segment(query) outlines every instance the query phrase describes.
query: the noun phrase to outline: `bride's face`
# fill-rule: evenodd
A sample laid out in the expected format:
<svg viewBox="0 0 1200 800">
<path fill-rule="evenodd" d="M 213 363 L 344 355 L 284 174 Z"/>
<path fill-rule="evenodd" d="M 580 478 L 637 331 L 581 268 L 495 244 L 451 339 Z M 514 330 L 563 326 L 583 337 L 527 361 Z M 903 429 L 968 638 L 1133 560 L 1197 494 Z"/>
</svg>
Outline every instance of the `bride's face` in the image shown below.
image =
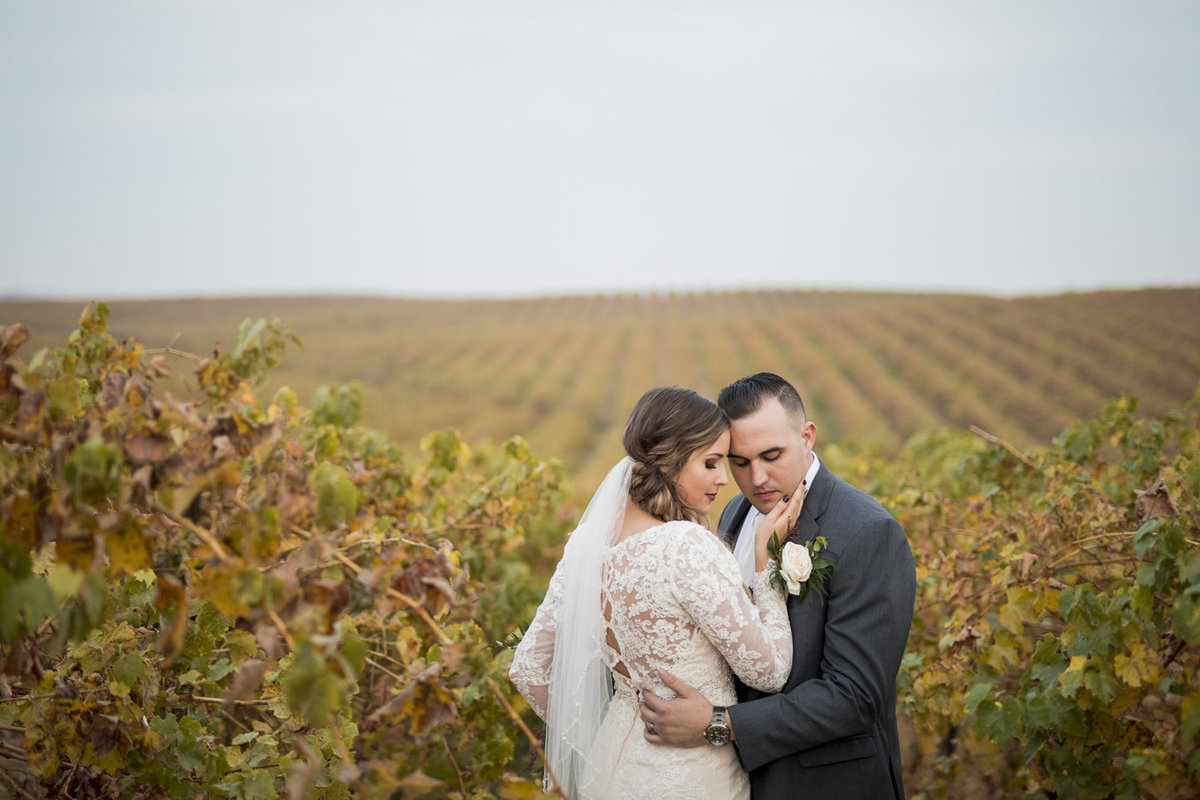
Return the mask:
<svg viewBox="0 0 1200 800">
<path fill-rule="evenodd" d="M 720 488 L 729 482 L 725 464 L 725 459 L 729 449 L 730 435 L 727 431 L 710 445 L 699 449 L 693 453 L 677 478 L 676 483 L 681 499 L 690 506 L 706 514 L 709 512 Z"/>
</svg>

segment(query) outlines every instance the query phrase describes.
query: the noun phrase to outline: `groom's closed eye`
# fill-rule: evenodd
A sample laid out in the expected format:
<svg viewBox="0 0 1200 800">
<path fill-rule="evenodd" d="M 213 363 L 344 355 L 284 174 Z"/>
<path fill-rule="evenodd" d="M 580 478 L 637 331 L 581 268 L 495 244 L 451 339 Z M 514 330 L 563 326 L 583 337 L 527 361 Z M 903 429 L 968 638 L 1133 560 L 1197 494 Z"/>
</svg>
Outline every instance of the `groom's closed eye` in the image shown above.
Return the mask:
<svg viewBox="0 0 1200 800">
<path fill-rule="evenodd" d="M 762 452 L 758 457 L 769 463 L 778 460 L 783 454 L 782 447 Z M 740 468 L 747 466 L 749 463 L 749 459 L 745 457 L 729 455 L 728 459 L 731 465 Z"/>
</svg>

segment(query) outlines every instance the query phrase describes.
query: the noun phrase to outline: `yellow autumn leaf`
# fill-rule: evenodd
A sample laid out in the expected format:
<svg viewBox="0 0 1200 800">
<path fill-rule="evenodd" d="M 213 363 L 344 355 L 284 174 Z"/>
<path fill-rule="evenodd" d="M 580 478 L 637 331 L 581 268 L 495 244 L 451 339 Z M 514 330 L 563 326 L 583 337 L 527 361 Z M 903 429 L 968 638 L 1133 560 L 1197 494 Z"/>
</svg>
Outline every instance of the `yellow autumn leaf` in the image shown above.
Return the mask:
<svg viewBox="0 0 1200 800">
<path fill-rule="evenodd" d="M 1131 646 L 1128 653 L 1118 654 L 1114 659 L 1114 671 L 1117 676 L 1130 687 L 1138 687 L 1156 684 L 1161 676 L 1161 671 L 1156 653 L 1152 651 L 1144 643 L 1138 642 Z"/>
<path fill-rule="evenodd" d="M 1034 606 L 1035 612 L 1041 614 L 1045 613 L 1054 614 L 1058 614 L 1058 606 L 1061 590 L 1048 587 L 1040 587 L 1038 599 Z"/>
<path fill-rule="evenodd" d="M 1008 601 L 999 614 L 999 621 L 1006 628 L 1015 634 L 1021 634 L 1026 623 L 1032 621 L 1033 617 L 1032 613 L 1034 596 L 1033 592 L 1023 587 L 1013 586 L 1008 588 L 1007 593 Z"/>
<path fill-rule="evenodd" d="M 501 781 L 498 791 L 499 796 L 505 800 L 539 800 L 548 796 L 541 789 L 539 783 L 531 780 L 518 778 L 506 775 Z"/>
</svg>

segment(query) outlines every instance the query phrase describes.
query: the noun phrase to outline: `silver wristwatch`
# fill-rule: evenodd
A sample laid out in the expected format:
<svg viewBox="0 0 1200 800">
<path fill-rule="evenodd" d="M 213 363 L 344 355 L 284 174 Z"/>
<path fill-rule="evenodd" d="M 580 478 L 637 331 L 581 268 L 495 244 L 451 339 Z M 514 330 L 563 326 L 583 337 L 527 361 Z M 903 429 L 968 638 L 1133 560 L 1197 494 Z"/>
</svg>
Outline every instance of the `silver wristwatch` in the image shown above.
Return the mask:
<svg viewBox="0 0 1200 800">
<path fill-rule="evenodd" d="M 723 746 L 729 743 L 731 739 L 731 729 L 727 720 L 726 706 L 714 706 L 712 719 L 703 734 L 709 744 L 715 746 Z"/>
</svg>

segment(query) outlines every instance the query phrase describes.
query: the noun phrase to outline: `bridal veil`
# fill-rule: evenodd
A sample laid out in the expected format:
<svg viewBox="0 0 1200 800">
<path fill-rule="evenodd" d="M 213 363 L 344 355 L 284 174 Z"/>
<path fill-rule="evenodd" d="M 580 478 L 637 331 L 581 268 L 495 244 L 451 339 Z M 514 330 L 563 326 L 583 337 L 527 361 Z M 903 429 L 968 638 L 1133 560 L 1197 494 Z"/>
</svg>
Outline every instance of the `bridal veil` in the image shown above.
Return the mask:
<svg viewBox="0 0 1200 800">
<path fill-rule="evenodd" d="M 627 503 L 633 460 L 627 456 L 612 468 L 590 501 L 577 527 L 568 539 L 560 568 L 564 569 L 564 588 L 550 677 L 546 741 L 547 764 L 568 796 L 575 797 L 588 771 L 588 755 L 611 697 L 611 681 L 603 650 L 605 627 L 601 602 L 601 576 L 606 552 L 620 528 Z"/>
</svg>

